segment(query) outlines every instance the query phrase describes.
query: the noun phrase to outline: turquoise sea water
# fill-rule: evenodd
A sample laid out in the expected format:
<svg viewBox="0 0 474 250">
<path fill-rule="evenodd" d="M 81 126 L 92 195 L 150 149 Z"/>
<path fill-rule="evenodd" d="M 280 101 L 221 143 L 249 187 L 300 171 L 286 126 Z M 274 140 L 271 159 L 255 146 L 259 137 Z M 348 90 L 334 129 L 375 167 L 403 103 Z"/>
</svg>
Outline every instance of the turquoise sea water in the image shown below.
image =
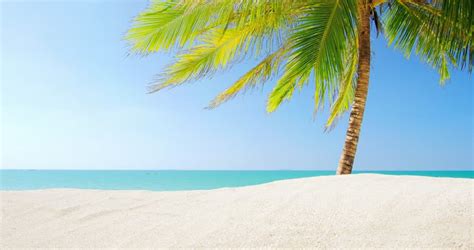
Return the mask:
<svg viewBox="0 0 474 250">
<path fill-rule="evenodd" d="M 334 175 L 334 171 L 174 171 L 170 170 L 150 171 L 145 170 L 139 171 L 114 171 L 64 170 L 0 170 L 0 190 L 28 190 L 54 188 L 70 188 L 116 190 L 142 190 L 165 191 L 190 190 L 199 190 L 220 188 L 227 187 L 235 187 L 259 184 L 279 180 L 308 177 L 330 175 Z M 464 178 L 474 178 L 474 171 L 363 171 L 354 173 L 376 173 L 396 175 L 413 175 L 439 177 Z"/>
</svg>

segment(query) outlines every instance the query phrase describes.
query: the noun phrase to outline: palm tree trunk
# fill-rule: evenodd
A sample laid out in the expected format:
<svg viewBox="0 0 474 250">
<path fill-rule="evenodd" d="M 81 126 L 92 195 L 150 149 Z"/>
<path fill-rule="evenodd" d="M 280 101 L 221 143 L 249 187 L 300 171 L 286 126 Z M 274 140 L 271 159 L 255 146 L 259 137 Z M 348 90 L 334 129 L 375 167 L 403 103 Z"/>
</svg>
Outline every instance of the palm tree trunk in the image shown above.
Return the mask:
<svg viewBox="0 0 474 250">
<path fill-rule="evenodd" d="M 370 66 L 370 55 L 371 51 L 370 46 L 370 12 L 368 2 L 368 0 L 359 0 L 358 13 L 358 42 L 359 60 L 357 72 L 358 76 L 354 102 L 350 113 L 349 124 L 346 134 L 345 144 L 342 152 L 337 171 L 337 175 L 344 174 L 351 174 L 357 147 L 362 121 L 365 108 L 368 90 Z"/>
</svg>

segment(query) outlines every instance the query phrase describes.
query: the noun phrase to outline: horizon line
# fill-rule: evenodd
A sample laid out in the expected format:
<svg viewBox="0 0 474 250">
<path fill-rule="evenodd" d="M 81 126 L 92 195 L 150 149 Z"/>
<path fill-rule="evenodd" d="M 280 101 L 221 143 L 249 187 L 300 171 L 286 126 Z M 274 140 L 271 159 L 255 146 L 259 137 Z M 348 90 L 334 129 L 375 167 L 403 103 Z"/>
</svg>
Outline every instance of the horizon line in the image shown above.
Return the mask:
<svg viewBox="0 0 474 250">
<path fill-rule="evenodd" d="M 334 169 L 58 169 L 36 168 L 0 168 L 0 171 L 5 170 L 14 170 L 37 171 L 315 171 L 328 172 L 337 171 Z M 422 169 L 424 170 L 418 169 L 403 170 L 389 169 L 382 170 L 380 169 L 362 169 L 358 170 L 354 170 L 353 172 L 367 171 L 390 172 L 396 171 L 400 172 L 402 171 L 407 172 L 440 171 L 467 171 L 474 172 L 474 169 Z"/>
</svg>

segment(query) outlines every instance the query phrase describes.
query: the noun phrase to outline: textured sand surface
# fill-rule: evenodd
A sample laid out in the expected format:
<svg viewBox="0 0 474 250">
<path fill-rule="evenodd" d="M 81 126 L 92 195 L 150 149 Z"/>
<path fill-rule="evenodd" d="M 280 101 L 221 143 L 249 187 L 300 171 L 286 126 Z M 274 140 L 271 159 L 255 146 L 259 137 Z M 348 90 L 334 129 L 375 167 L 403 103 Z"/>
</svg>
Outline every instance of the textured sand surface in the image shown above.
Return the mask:
<svg viewBox="0 0 474 250">
<path fill-rule="evenodd" d="M 359 174 L 360 175 L 318 177 L 280 181 L 256 186 L 200 191 L 166 192 L 132 191 L 71 190 L 67 189 L 27 191 L 0 191 L 2 212 L 0 248 L 35 247 L 77 247 L 81 248 L 114 247 L 334 247 L 424 247 L 459 248 L 474 249 L 474 180 L 461 179 Z"/>
</svg>

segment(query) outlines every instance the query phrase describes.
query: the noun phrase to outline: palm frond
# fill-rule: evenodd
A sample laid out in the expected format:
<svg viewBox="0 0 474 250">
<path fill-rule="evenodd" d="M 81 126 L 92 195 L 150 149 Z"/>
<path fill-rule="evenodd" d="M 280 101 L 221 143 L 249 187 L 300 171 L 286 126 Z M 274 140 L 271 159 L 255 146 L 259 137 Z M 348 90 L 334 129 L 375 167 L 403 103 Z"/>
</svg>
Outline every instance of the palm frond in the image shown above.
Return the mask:
<svg viewBox="0 0 474 250">
<path fill-rule="evenodd" d="M 306 6 L 305 15 L 300 18 L 294 29 L 294 33 L 289 38 L 292 42 L 288 58 L 283 76 L 279 79 L 274 89 L 270 94 L 267 104 L 267 112 L 273 112 L 285 100 L 290 99 L 296 87 L 301 87 L 308 83 L 310 77 L 313 73 L 316 88 L 315 95 L 315 111 L 324 103 L 327 96 L 332 95 L 329 90 L 333 90 L 337 79 L 343 69 L 344 58 L 344 54 L 347 42 L 354 39 L 355 29 L 356 29 L 355 20 L 356 7 L 355 1 L 345 0 L 337 0 L 335 1 L 318 1 L 314 4 Z"/>
<path fill-rule="evenodd" d="M 282 47 L 262 60 L 261 62 L 241 77 L 231 86 L 221 93 L 209 104 L 208 108 L 214 108 L 231 99 L 239 93 L 244 91 L 250 88 L 255 88 L 259 84 L 264 84 L 271 76 L 276 75 L 280 64 L 287 51 L 286 47 L 282 45 Z"/>
<path fill-rule="evenodd" d="M 474 48 L 472 47 L 472 43 L 474 28 L 474 2 L 471 0 L 443 0 L 440 9 L 440 15 L 436 16 L 438 20 L 434 23 L 437 24 L 438 37 L 443 40 L 446 39 L 447 41 L 446 47 L 449 51 L 448 55 L 454 57 L 450 60 L 462 69 L 467 65 L 469 72 L 472 72 L 472 68 L 474 63 Z"/>
<path fill-rule="evenodd" d="M 242 0 L 217 0 L 213 1 L 201 0 L 165 1 L 154 0 L 148 8 L 137 16 L 134 20 L 132 28 L 128 31 L 125 37 L 131 44 L 131 50 L 138 53 L 147 54 L 173 48 L 191 48 L 195 41 L 199 40 L 199 37 L 211 29 L 220 27 L 225 31 L 228 27 L 241 28 L 253 22 L 260 21 L 264 17 L 269 14 L 280 17 L 290 19 L 297 16 L 299 3 L 291 0 L 268 0 L 264 1 Z"/>
<path fill-rule="evenodd" d="M 287 19 L 282 15 L 268 13 L 265 15 L 260 15 L 260 20 L 256 18 L 252 21 L 243 26 L 236 26 L 212 29 L 204 34 L 201 38 L 199 44 L 179 55 L 177 61 L 166 69 L 159 82 L 152 87 L 151 92 L 157 91 L 169 86 L 176 86 L 190 80 L 196 80 L 204 76 L 211 74 L 220 69 L 225 69 L 233 62 L 252 54 L 260 54 L 262 47 L 270 48 L 276 44 L 281 40 L 276 33 L 286 24 Z"/>
<path fill-rule="evenodd" d="M 328 119 L 326 123 L 326 127 L 327 129 L 332 127 L 336 118 L 340 117 L 344 113 L 348 111 L 354 99 L 355 89 L 357 81 L 357 77 L 358 53 L 358 41 L 357 36 L 353 41 L 353 43 L 349 43 L 347 48 L 348 52 L 347 54 L 348 56 L 345 60 L 344 69 L 341 73 L 336 101 L 332 102 L 331 111 Z"/>
<path fill-rule="evenodd" d="M 205 4 L 203 0 L 191 1 L 153 1 L 148 9 L 143 12 L 135 18 L 133 26 L 128 32 L 125 38 L 130 42 L 132 51 L 147 54 L 174 47 L 182 47 L 186 45 L 191 45 L 196 38 L 209 28 L 212 17 L 216 15 L 224 16 L 231 14 L 230 8 L 225 8 L 224 1 L 213 1 Z"/>
<path fill-rule="evenodd" d="M 434 1 L 430 4 L 411 1 L 395 0 L 390 7 L 384 20 L 386 33 L 389 44 L 393 44 L 396 48 L 401 50 L 408 58 L 413 52 L 439 71 L 441 84 L 450 77 L 448 67 L 464 67 L 466 64 L 471 70 L 473 61 L 472 44 L 472 7 L 466 14 L 465 6 L 472 5 L 470 0 L 459 0 L 458 3 L 463 3 L 464 8 L 452 8 L 451 4 L 447 10 L 443 7 L 447 1 Z M 462 19 L 463 21 L 459 21 L 456 19 Z M 452 4 L 454 7 L 458 4 Z"/>
<path fill-rule="evenodd" d="M 262 1 L 267 4 L 260 8 L 250 8 L 254 5 L 247 1 L 240 2 L 239 8 L 233 8 L 234 13 L 230 23 L 212 28 L 199 37 L 199 42 L 190 49 L 179 54 L 176 62 L 168 67 L 155 84 L 151 88 L 150 92 L 158 91 L 166 87 L 179 85 L 191 80 L 197 80 L 204 76 L 208 76 L 220 69 L 226 69 L 233 63 L 251 55 L 258 56 L 262 53 L 262 48 L 269 50 L 276 46 L 281 47 L 284 39 L 282 38 L 290 24 L 295 12 L 294 10 L 290 11 L 288 7 L 277 1 Z"/>
</svg>

